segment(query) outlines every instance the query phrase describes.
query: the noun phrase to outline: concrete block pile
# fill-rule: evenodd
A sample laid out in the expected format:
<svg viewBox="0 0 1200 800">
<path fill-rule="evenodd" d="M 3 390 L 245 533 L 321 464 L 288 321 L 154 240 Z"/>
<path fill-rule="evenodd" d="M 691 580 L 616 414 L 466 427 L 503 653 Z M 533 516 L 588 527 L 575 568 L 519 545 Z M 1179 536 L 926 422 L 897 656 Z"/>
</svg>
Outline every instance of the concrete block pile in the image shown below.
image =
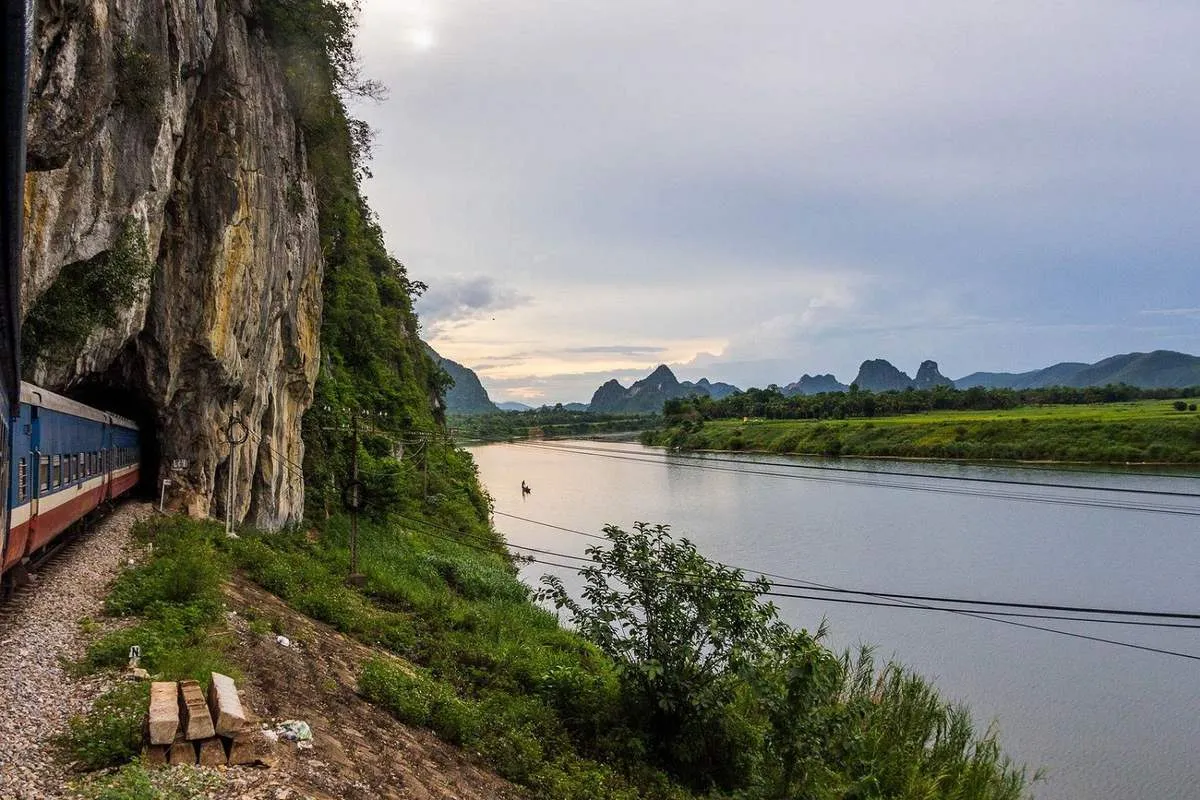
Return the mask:
<svg viewBox="0 0 1200 800">
<path fill-rule="evenodd" d="M 152 682 L 147 725 L 147 744 L 143 752 L 148 762 L 158 764 L 198 764 L 207 766 L 260 764 L 269 766 L 272 762 L 270 742 L 250 721 L 243 707 L 233 680 L 227 676 L 212 672 L 207 698 L 196 681 L 166 682 Z"/>
</svg>

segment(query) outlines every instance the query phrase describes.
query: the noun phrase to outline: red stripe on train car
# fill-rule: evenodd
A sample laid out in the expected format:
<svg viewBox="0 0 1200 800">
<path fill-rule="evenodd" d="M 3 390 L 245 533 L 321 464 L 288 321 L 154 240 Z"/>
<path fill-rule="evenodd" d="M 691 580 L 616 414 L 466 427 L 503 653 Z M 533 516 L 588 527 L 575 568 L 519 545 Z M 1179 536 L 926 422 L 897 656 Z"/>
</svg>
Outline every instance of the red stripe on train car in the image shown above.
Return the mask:
<svg viewBox="0 0 1200 800">
<path fill-rule="evenodd" d="M 98 506 L 102 498 L 102 487 L 82 492 L 72 486 L 55 493 L 51 498 L 62 492 L 77 492 L 76 496 L 48 511 L 40 511 L 31 521 L 33 532 L 25 551 L 26 555 L 40 549 L 73 523 Z"/>
<path fill-rule="evenodd" d="M 133 472 L 115 479 L 112 483 L 112 496 L 115 497 L 127 491 L 136 486 L 139 481 L 139 470 L 135 469 Z"/>
<path fill-rule="evenodd" d="M 26 552 L 26 542 L 29 531 L 29 522 L 25 521 L 9 531 L 6 547 L 4 563 L 0 571 L 5 571 L 23 558 Z"/>
</svg>

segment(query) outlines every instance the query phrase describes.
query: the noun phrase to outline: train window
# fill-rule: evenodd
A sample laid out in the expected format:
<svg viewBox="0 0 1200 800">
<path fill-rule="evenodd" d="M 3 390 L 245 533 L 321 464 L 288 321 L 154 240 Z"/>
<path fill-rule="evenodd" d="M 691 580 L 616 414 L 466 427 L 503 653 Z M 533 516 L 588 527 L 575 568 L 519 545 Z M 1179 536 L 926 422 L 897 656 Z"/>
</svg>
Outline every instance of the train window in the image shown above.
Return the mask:
<svg viewBox="0 0 1200 800">
<path fill-rule="evenodd" d="M 18 464 L 18 475 L 17 502 L 22 503 L 27 499 L 28 493 L 28 484 L 27 463 L 25 458 L 20 458 Z"/>
<path fill-rule="evenodd" d="M 39 468 L 39 483 L 40 491 L 44 491 L 50 488 L 50 456 L 41 456 Z"/>
<path fill-rule="evenodd" d="M 61 457 L 55 454 L 52 458 L 51 468 L 52 480 L 52 489 L 60 486 L 62 482 L 62 472 Z"/>
</svg>

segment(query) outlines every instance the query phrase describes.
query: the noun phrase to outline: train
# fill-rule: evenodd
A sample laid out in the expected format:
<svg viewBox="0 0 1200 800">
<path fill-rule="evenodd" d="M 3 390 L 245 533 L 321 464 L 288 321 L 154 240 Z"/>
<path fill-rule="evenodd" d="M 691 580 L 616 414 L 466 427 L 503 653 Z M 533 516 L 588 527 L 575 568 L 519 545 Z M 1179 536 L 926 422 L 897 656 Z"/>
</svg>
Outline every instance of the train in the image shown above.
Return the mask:
<svg viewBox="0 0 1200 800">
<path fill-rule="evenodd" d="M 10 420 L 10 471 L 7 494 L 9 521 L 0 550 L 0 572 L 6 575 L 47 550 L 64 531 L 104 503 L 115 499 L 135 488 L 140 480 L 140 438 L 137 424 L 121 416 L 96 409 L 28 383 L 21 382 L 17 413 Z"/>
<path fill-rule="evenodd" d="M 29 66 L 33 25 L 32 4 L 26 0 L 3 0 L 4 25 L 0 45 L 0 104 L 3 108 L 3 121 L 0 125 L 0 426 L 0 480 L 7 486 L 6 501 L 0 505 L 0 589 L 17 581 L 29 561 L 51 548 L 67 529 L 103 503 L 128 492 L 139 482 L 140 446 L 138 426 L 130 420 L 88 406 L 20 380 L 20 307 L 22 236 L 24 223 L 25 151 Z"/>
</svg>

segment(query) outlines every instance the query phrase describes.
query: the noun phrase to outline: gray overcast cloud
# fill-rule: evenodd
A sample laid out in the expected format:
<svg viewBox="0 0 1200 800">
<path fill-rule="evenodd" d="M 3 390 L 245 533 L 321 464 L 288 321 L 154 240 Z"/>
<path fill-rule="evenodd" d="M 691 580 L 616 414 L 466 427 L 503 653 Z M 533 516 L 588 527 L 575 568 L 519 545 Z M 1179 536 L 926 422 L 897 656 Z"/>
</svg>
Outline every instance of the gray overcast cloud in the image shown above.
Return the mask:
<svg viewBox="0 0 1200 800">
<path fill-rule="evenodd" d="M 848 382 L 863 359 L 883 357 L 910 372 L 930 357 L 952 378 L 977 370 L 1019 370 L 1152 348 L 1200 351 L 1197 208 L 1200 204 L 1200 47 L 1200 4 L 1184 2 L 762 2 L 464 2 L 365 0 L 358 42 L 366 71 L 389 86 L 388 101 L 355 109 L 378 131 L 369 195 L 392 249 L 431 290 L 419 305 L 425 335 L 442 354 L 476 368 L 495 400 L 582 401 L 608 376 L 628 380 L 665 361 L 681 376 L 760 385 L 831 371 Z"/>
</svg>

